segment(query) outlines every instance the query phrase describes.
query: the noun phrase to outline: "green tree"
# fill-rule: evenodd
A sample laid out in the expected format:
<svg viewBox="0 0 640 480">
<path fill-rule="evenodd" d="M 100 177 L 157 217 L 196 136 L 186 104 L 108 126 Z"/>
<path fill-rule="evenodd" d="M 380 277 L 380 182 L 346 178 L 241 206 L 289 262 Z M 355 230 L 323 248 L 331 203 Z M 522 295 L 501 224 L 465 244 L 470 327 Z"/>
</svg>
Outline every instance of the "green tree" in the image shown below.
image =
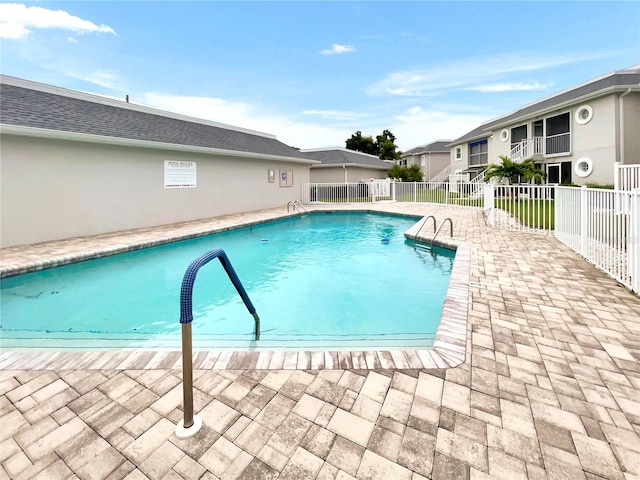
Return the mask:
<svg viewBox="0 0 640 480">
<path fill-rule="evenodd" d="M 361 131 L 358 131 L 346 140 L 346 148 L 350 150 L 358 151 L 364 153 L 378 156 L 378 147 L 372 136 L 364 136 L 363 138 Z"/>
<path fill-rule="evenodd" d="M 415 164 L 412 165 L 406 168 L 407 173 L 406 180 L 406 181 L 411 182 L 422 182 L 423 180 L 423 175 L 419 165 Z"/>
<path fill-rule="evenodd" d="M 484 181 L 494 177 L 506 178 L 511 186 L 516 181 L 521 181 L 528 182 L 532 180 L 538 183 L 546 178 L 546 174 L 537 168 L 534 163 L 533 159 L 529 158 L 519 163 L 513 161 L 507 156 L 500 156 L 501 163 L 489 165 L 485 172 Z"/>
<path fill-rule="evenodd" d="M 388 129 L 384 129 L 381 135 L 376 136 L 376 142 L 378 146 L 378 155 L 380 159 L 385 160 L 396 160 L 400 158 L 401 152 L 397 151 L 397 146 L 395 143 L 396 137 Z"/>
<path fill-rule="evenodd" d="M 399 179 L 403 181 L 406 177 L 406 168 L 402 167 L 398 164 L 394 164 L 390 170 L 389 169 L 388 175 L 390 178 Z"/>
<path fill-rule="evenodd" d="M 400 158 L 401 154 L 397 149 L 395 142 L 396 138 L 388 129 L 384 129 L 381 135 L 376 136 L 375 141 L 372 136 L 363 136 L 361 131 L 355 132 L 350 138 L 346 140 L 345 145 L 347 149 L 378 156 L 381 160 L 396 160 Z"/>
<path fill-rule="evenodd" d="M 396 164 L 394 164 L 388 173 L 388 176 L 392 178 L 398 179 L 403 182 L 419 182 L 423 181 L 423 176 L 419 166 L 417 165 L 412 165 L 408 167 L 402 167 Z"/>
<path fill-rule="evenodd" d="M 520 163 L 514 162 L 507 156 L 500 156 L 501 164 L 490 164 L 485 171 L 484 181 L 486 181 L 493 177 L 504 178 L 508 179 L 509 185 L 513 185 L 514 182 L 528 182 L 532 180 L 539 184 L 546 176 L 544 172 L 536 167 L 534 162 L 531 158 L 524 160 Z M 519 196 L 513 189 L 509 189 L 511 198 L 517 201 Z M 515 192 L 515 198 L 512 197 Z"/>
</svg>

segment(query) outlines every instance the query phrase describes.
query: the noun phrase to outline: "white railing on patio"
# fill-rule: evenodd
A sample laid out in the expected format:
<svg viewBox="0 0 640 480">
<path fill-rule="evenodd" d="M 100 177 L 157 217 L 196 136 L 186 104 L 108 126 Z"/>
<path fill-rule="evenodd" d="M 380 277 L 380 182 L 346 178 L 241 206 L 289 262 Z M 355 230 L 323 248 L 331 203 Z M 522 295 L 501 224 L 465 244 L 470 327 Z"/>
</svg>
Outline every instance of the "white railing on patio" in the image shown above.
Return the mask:
<svg viewBox="0 0 640 480">
<path fill-rule="evenodd" d="M 552 234 L 554 219 L 554 187 L 547 185 L 506 185 L 484 184 L 484 209 L 488 225 L 504 229 L 531 233 Z"/>
<path fill-rule="evenodd" d="M 555 236 L 579 254 L 618 281 L 635 292 L 640 292 L 640 190 L 631 191 L 562 187 L 556 187 L 556 206 Z"/>
<path fill-rule="evenodd" d="M 483 189 L 485 185 L 481 183 L 435 182 L 389 182 L 389 195 L 380 195 L 366 182 L 360 183 L 308 183 L 302 184 L 301 191 L 302 204 L 307 204 L 357 203 L 385 201 L 393 201 L 417 203 L 429 203 L 459 206 L 482 207 L 484 200 Z"/>
<path fill-rule="evenodd" d="M 614 162 L 614 190 L 621 190 L 630 191 L 636 189 L 640 189 L 640 164 L 621 165 L 619 162 Z"/>
</svg>

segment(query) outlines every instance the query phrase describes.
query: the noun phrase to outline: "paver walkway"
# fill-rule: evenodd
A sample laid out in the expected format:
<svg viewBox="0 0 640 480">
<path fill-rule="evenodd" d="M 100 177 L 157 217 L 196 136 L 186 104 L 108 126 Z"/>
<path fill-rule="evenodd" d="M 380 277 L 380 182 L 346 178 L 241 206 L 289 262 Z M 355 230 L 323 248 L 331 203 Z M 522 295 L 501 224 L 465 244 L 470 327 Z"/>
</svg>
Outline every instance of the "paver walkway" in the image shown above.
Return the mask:
<svg viewBox="0 0 640 480">
<path fill-rule="evenodd" d="M 90 354 L 79 369 L 63 353 L 38 353 L 39 367 L 25 371 L 10 351 L 0 354 L 0 478 L 87 479 L 357 479 L 412 480 L 423 479 L 640 479 L 640 300 L 553 238 L 488 229 L 479 210 L 393 203 L 377 209 L 453 217 L 456 238 L 472 245 L 471 280 L 482 285 L 470 287 L 466 362 L 450 369 L 200 370 L 195 371 L 195 412 L 203 419 L 203 429 L 193 438 L 179 440 L 173 432 L 182 415 L 182 384 L 175 352 L 125 352 L 116 365 L 133 355 L 131 368 L 100 368 L 101 353 Z"/>
</svg>

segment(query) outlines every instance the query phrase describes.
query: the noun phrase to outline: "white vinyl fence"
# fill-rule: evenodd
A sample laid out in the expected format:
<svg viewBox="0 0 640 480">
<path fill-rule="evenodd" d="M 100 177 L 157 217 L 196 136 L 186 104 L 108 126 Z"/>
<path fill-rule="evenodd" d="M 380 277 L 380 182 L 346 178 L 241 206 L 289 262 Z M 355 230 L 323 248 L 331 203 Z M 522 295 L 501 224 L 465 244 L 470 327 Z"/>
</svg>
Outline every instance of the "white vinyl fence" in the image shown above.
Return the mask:
<svg viewBox="0 0 640 480">
<path fill-rule="evenodd" d="M 617 161 L 614 165 L 614 189 L 619 190 L 632 191 L 630 190 L 640 189 L 640 164 L 620 165 Z"/>
<path fill-rule="evenodd" d="M 563 187 L 556 187 L 556 205 L 555 236 L 583 257 L 635 292 L 640 292 L 640 190 L 629 191 Z"/>
<path fill-rule="evenodd" d="M 461 206 L 482 207 L 484 200 L 483 183 L 417 182 L 392 182 L 324 183 L 308 183 L 302 184 L 301 191 L 302 204 L 361 203 L 365 202 L 394 201 L 420 203 L 430 203 Z"/>
<path fill-rule="evenodd" d="M 488 225 L 504 229 L 531 233 L 552 234 L 554 222 L 554 199 L 555 187 L 548 185 L 503 185 L 485 184 L 484 193 L 484 209 Z"/>
</svg>

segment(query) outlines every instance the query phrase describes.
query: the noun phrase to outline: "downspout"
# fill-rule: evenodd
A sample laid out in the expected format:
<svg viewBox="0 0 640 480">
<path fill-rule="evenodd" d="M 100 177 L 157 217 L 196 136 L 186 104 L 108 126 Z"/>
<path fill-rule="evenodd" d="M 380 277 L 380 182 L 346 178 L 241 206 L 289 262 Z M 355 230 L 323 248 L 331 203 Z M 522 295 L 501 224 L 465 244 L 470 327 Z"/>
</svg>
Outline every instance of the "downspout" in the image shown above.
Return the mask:
<svg viewBox="0 0 640 480">
<path fill-rule="evenodd" d="M 625 158 L 624 151 L 625 153 L 624 142 L 624 102 L 621 97 L 623 97 L 631 92 L 632 88 L 628 88 L 626 91 L 619 96 L 619 128 L 620 162 L 621 166 L 625 164 Z"/>
</svg>

